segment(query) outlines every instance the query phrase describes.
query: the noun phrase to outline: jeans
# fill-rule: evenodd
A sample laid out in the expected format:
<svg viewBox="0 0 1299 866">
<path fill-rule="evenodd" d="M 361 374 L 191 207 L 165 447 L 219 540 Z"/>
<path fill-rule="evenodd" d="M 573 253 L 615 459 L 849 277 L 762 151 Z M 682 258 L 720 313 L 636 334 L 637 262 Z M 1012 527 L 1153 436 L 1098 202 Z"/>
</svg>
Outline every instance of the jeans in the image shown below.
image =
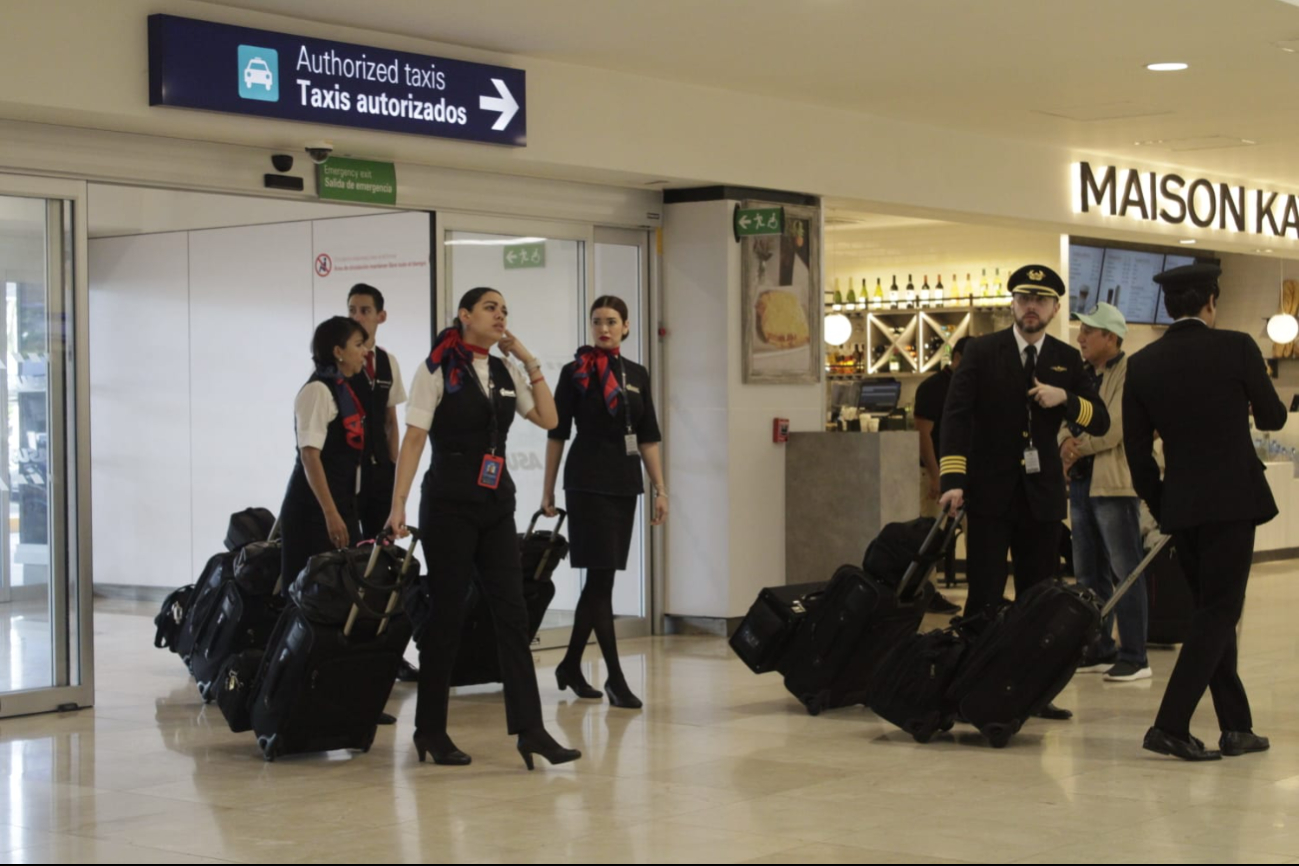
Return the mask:
<svg viewBox="0 0 1299 866">
<path fill-rule="evenodd" d="M 1071 519 L 1075 574 L 1079 584 L 1091 590 L 1103 605 L 1110 599 L 1115 589 L 1139 564 L 1143 556 L 1139 524 L 1139 501 L 1137 497 L 1094 497 L 1090 495 L 1091 479 L 1070 481 Z M 1102 658 L 1116 654 L 1119 659 L 1146 668 L 1147 607 L 1148 603 L 1144 574 L 1133 585 L 1102 624 L 1100 640 L 1092 650 Z M 1119 643 L 1117 649 L 1113 637 L 1114 621 L 1117 616 Z"/>
</svg>

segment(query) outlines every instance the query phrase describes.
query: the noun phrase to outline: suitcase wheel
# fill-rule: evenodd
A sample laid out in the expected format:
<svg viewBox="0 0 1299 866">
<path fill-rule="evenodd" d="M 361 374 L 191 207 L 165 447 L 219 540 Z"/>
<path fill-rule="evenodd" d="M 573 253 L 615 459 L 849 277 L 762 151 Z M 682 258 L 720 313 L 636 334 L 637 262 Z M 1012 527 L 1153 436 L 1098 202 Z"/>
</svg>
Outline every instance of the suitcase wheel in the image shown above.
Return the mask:
<svg viewBox="0 0 1299 866">
<path fill-rule="evenodd" d="M 276 736 L 272 735 L 269 737 L 258 737 L 258 744 L 263 753 L 264 761 L 273 763 L 277 755 L 277 749 Z"/>
<path fill-rule="evenodd" d="M 1015 732 L 1011 726 L 997 723 L 984 726 L 981 731 L 993 747 L 999 749 L 1005 747 Z"/>
<path fill-rule="evenodd" d="M 819 697 L 805 697 L 803 702 L 809 715 L 816 716 L 820 714 L 823 708 Z"/>
<path fill-rule="evenodd" d="M 197 684 L 198 689 L 200 696 L 204 703 L 211 703 L 215 698 L 215 690 L 212 683 L 208 682 L 202 682 Z"/>
</svg>

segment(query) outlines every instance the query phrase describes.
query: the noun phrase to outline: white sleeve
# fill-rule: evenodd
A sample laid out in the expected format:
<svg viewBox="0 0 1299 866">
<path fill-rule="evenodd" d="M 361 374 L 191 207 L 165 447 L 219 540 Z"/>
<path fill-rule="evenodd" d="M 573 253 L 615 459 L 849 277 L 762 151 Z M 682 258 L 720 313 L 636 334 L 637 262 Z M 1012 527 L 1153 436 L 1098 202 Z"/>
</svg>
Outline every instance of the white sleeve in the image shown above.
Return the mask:
<svg viewBox="0 0 1299 866">
<path fill-rule="evenodd" d="M 388 357 L 392 375 L 392 386 L 389 393 L 388 408 L 393 408 L 407 401 L 407 393 L 402 379 L 401 370 L 397 358 L 391 353 L 385 351 Z"/>
<path fill-rule="evenodd" d="M 300 390 L 295 400 L 295 411 L 297 442 L 299 448 L 309 447 L 323 450 L 328 434 L 328 425 L 338 416 L 338 409 L 333 395 L 325 384 L 318 381 L 309 383 Z"/>
<path fill-rule="evenodd" d="M 535 398 L 533 397 L 529 374 L 518 365 L 510 361 L 505 361 L 515 385 L 516 397 L 516 411 L 519 416 L 525 418 L 535 407 Z"/>
<path fill-rule="evenodd" d="M 431 428 L 435 411 L 442 397 L 445 378 L 440 370 L 435 374 L 430 372 L 426 363 L 420 363 L 412 380 L 408 402 L 405 412 L 406 425 L 427 431 Z"/>
</svg>

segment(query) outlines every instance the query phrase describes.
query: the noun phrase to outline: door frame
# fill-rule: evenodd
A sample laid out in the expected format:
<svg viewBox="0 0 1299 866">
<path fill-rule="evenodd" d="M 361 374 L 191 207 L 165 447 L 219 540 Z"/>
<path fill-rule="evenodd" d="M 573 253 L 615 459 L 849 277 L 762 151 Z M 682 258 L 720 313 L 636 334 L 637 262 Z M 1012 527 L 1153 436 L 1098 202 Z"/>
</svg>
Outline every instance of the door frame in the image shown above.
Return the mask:
<svg viewBox="0 0 1299 866">
<path fill-rule="evenodd" d="M 47 477 L 51 521 L 50 592 L 53 686 L 0 694 L 0 717 L 85 708 L 94 704 L 92 531 L 91 515 L 87 189 L 86 181 L 0 173 L 0 196 L 39 198 L 57 206 L 47 205 L 47 318 L 50 334 L 63 334 L 62 353 L 51 352 L 48 363 L 49 437 L 50 470 Z M 65 235 L 70 238 L 71 250 L 64 243 Z"/>
</svg>

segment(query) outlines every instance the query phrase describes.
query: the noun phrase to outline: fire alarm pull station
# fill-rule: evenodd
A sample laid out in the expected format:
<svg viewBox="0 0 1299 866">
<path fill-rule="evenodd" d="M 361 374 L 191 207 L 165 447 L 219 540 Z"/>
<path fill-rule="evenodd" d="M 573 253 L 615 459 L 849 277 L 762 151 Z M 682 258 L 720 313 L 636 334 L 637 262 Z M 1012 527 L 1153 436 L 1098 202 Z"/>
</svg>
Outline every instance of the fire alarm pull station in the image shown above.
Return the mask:
<svg viewBox="0 0 1299 866">
<path fill-rule="evenodd" d="M 789 419 L 781 418 L 775 418 L 773 421 L 773 443 L 782 444 L 787 442 L 789 437 Z"/>
</svg>

